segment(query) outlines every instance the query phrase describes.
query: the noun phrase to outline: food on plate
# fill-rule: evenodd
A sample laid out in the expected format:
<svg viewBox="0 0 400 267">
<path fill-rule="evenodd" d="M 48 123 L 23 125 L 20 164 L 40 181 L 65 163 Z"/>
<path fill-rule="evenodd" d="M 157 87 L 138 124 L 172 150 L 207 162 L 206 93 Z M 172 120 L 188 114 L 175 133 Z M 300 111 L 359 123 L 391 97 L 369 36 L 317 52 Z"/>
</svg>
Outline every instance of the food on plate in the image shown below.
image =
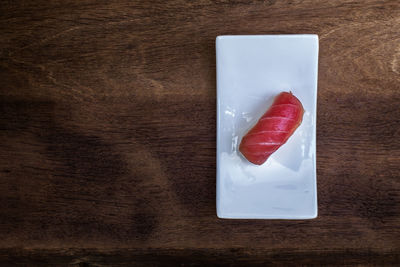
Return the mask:
<svg viewBox="0 0 400 267">
<path fill-rule="evenodd" d="M 258 121 L 254 127 L 250 129 L 242 139 L 240 144 L 239 149 L 243 156 L 250 162 L 257 165 L 263 164 L 270 156 L 274 152 L 285 143 L 298 127 L 302 121 L 304 110 L 300 101 L 290 92 L 281 92 L 275 99 L 271 106 Z"/>
</svg>

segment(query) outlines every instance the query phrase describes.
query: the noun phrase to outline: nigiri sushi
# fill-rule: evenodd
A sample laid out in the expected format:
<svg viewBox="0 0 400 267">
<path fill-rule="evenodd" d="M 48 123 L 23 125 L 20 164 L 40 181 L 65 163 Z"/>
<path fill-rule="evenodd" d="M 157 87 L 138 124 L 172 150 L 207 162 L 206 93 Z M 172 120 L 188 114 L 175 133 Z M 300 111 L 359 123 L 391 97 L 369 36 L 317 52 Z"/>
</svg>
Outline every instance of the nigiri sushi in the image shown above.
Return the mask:
<svg viewBox="0 0 400 267">
<path fill-rule="evenodd" d="M 272 105 L 258 121 L 254 127 L 250 129 L 242 139 L 239 148 L 239 150 L 246 159 L 253 164 L 260 165 L 264 163 L 270 156 L 274 152 L 285 143 L 298 127 L 302 121 L 304 110 L 300 101 L 290 92 L 283 92 L 276 96 Z"/>
</svg>

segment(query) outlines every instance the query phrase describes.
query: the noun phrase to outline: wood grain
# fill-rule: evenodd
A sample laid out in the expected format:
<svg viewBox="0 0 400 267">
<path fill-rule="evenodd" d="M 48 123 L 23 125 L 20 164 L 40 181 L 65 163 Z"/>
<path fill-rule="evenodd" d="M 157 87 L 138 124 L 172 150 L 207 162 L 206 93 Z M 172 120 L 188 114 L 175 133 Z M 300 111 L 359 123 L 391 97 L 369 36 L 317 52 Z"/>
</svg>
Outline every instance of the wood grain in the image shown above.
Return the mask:
<svg viewBox="0 0 400 267">
<path fill-rule="evenodd" d="M 0 201 L 0 261 L 6 265 L 96 265 L 197 264 L 300 264 L 399 265 L 400 241 L 400 1 L 216 1 L 87 1 L 6 1 L 0 4 Z M 274 34 L 278 33 L 317 33 L 320 38 L 317 147 L 317 164 L 319 215 L 317 219 L 308 221 L 257 220 L 221 220 L 216 217 L 215 202 L 216 135 L 215 36 L 225 34 Z"/>
</svg>

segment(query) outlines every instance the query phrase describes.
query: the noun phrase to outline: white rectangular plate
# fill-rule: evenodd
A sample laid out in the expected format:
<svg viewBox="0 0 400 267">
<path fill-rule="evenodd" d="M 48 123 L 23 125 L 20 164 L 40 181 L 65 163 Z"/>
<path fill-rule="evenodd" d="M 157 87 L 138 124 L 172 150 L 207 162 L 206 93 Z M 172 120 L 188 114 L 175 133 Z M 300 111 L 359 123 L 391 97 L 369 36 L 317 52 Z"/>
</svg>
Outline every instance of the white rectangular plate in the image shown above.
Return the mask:
<svg viewBox="0 0 400 267">
<path fill-rule="evenodd" d="M 318 54 L 318 35 L 257 35 L 255 36 L 218 36 L 216 40 L 217 75 L 217 215 L 221 218 L 279 219 L 309 219 L 317 217 L 316 162 L 316 113 Z M 285 144 L 281 147 L 261 166 L 252 165 L 241 155 L 238 149 L 242 136 L 252 127 L 271 104 L 274 97 L 282 91 L 291 91 L 302 103 L 305 110 L 302 123 Z"/>
</svg>

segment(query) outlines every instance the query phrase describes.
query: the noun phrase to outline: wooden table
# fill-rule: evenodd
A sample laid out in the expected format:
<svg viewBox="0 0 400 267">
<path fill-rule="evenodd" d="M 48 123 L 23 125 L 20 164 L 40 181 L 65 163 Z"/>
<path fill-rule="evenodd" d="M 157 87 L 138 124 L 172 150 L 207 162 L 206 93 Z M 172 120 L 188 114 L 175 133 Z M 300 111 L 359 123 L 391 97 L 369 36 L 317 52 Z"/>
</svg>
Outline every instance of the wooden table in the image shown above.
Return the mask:
<svg viewBox="0 0 400 267">
<path fill-rule="evenodd" d="M 248 1 L 212 3 L 208 1 L 87 1 L 4 1 L 0 5 L 0 107 L 0 265 L 26 264 L 30 266 L 75 264 L 81 266 L 111 265 L 116 266 L 145 265 L 162 263 L 171 265 L 216 263 L 223 264 L 357 264 L 400 265 L 400 1 Z M 216 217 L 215 203 L 216 157 L 216 115 L 215 36 L 225 34 L 275 34 L 279 33 L 317 33 L 320 39 L 317 148 L 319 217 L 314 220 L 223 220 Z"/>
</svg>

